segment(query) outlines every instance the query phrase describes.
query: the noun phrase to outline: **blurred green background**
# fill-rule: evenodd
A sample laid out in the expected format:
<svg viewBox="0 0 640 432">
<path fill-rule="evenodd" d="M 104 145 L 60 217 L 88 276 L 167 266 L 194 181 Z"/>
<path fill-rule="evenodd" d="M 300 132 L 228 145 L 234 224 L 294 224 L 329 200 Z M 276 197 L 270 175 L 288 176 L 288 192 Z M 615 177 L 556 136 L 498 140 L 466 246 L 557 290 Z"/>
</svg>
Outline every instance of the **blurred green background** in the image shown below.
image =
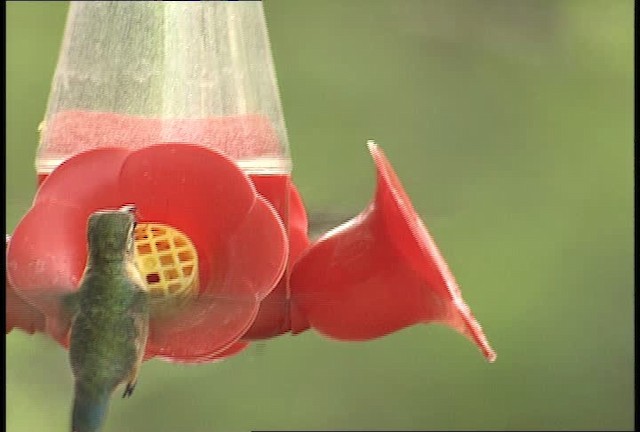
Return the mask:
<svg viewBox="0 0 640 432">
<path fill-rule="evenodd" d="M 312 332 L 266 341 L 223 363 L 200 366 L 174 365 L 155 360 L 145 364 L 135 396 L 127 401 L 114 396 L 105 431 L 248 431 L 252 429 L 509 429 L 513 430 L 632 429 L 634 392 L 633 271 L 633 2 L 620 0 L 518 1 L 406 0 L 310 1 L 278 0 L 264 2 L 294 161 L 294 176 L 308 207 L 357 213 L 368 203 L 374 188 L 374 169 L 364 144 L 374 137 L 386 151 L 460 283 L 464 295 L 498 353 L 497 363 L 487 364 L 473 345 L 450 329 L 436 325 L 414 327 L 372 342 L 350 344 L 327 340 Z M 67 2 L 11 2 L 7 3 L 7 230 L 8 234 L 29 207 L 35 191 L 34 153 L 65 22 Z M 66 353 L 47 338 L 15 331 L 7 336 L 7 431 L 68 431 L 72 384 Z"/>
</svg>

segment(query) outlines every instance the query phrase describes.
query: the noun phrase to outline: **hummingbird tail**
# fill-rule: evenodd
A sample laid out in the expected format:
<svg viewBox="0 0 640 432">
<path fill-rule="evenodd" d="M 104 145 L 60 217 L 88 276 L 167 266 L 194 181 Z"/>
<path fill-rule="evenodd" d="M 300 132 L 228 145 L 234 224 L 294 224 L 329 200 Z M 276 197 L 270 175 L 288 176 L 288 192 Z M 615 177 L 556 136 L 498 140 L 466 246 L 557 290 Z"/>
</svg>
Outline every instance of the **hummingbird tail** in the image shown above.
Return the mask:
<svg viewBox="0 0 640 432">
<path fill-rule="evenodd" d="M 96 395 L 95 393 L 84 391 L 80 386 L 76 385 L 72 416 L 72 432 L 96 432 L 100 430 L 104 422 L 109 403 L 110 394 L 106 392 Z"/>
</svg>

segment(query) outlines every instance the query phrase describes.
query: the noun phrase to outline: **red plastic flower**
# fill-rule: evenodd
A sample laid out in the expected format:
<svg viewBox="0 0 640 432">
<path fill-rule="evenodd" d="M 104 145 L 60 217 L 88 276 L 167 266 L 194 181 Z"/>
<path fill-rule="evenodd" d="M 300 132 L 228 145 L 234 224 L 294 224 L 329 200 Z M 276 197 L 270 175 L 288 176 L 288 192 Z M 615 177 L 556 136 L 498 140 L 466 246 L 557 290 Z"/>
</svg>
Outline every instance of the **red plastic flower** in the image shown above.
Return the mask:
<svg viewBox="0 0 640 432">
<path fill-rule="evenodd" d="M 376 164 L 378 176 L 377 190 L 374 202 L 359 216 L 328 233 L 309 249 L 294 267 L 291 277 L 292 331 L 296 333 L 310 326 L 328 336 L 342 340 L 355 341 L 377 338 L 417 323 L 440 322 L 452 327 L 475 342 L 489 361 L 493 361 L 496 356 L 469 308 L 463 300 L 457 284 L 446 263 L 410 201 L 392 167 L 381 150 L 373 143 L 368 146 Z"/>
<path fill-rule="evenodd" d="M 201 302 L 173 320 L 154 319 L 146 357 L 158 356 L 172 361 L 206 362 L 237 354 L 253 340 L 270 338 L 288 332 L 299 333 L 312 327 L 330 337 L 352 341 L 374 339 L 417 323 L 440 322 L 449 325 L 473 340 L 490 361 L 496 356 L 462 298 L 456 282 L 383 153 L 374 145 L 369 146 L 378 170 L 378 188 L 374 202 L 358 217 L 326 234 L 319 242 L 309 247 L 306 211 L 288 175 L 244 175 L 231 160 L 205 148 L 220 149 L 232 156 L 252 155 L 259 157 L 278 151 L 278 141 L 266 118 L 246 116 L 192 120 L 176 119 L 159 127 L 161 120 L 107 113 L 74 111 L 59 114 L 47 127 L 51 148 L 64 154 L 80 151 L 88 141 L 98 148 L 110 144 L 116 148 L 90 150 L 72 158 L 56 169 L 39 191 L 33 207 L 16 230 L 8 258 L 10 281 L 20 289 L 15 290 L 7 280 L 7 332 L 15 327 L 31 332 L 44 330 L 65 345 L 68 323 L 62 319 L 57 293 L 76 289 L 86 258 L 85 228 L 88 215 L 95 210 L 136 203 L 141 222 L 159 222 L 178 228 L 194 241 L 200 260 L 200 282 L 205 284 Z M 176 139 L 192 138 L 200 146 L 179 144 L 151 145 L 160 131 Z"/>
<path fill-rule="evenodd" d="M 195 246 L 199 261 L 199 285 L 198 300 L 178 316 L 168 320 L 152 319 L 146 357 L 156 356 L 175 361 L 198 362 L 234 354 L 247 345 L 239 340 L 256 319 L 260 303 L 274 288 L 284 271 L 288 255 L 288 242 L 281 220 L 267 200 L 258 194 L 250 179 L 227 157 L 199 146 L 187 144 L 160 144 L 133 151 L 114 148 L 91 150 L 68 159 L 51 174 L 38 191 L 32 207 L 16 228 L 8 249 L 8 279 L 18 295 L 46 316 L 46 331 L 60 342 L 65 344 L 67 323 L 63 321 L 59 294 L 76 290 L 86 262 L 86 229 L 88 216 L 95 211 L 135 203 L 139 222 L 161 223 L 176 228 L 189 237 Z"/>
<path fill-rule="evenodd" d="M 160 119 L 105 112 L 79 111 L 59 112 L 50 119 L 43 131 L 47 144 L 47 154 L 65 157 L 88 150 L 111 147 L 135 150 L 147 147 L 159 141 L 168 140 L 183 142 L 192 142 L 215 151 L 219 151 L 230 157 L 243 159 L 276 156 L 282 151 L 276 134 L 267 117 L 256 115 L 246 115 L 202 118 L 198 119 Z M 290 331 L 289 311 L 289 290 L 288 279 L 290 264 L 296 260 L 308 245 L 306 212 L 298 194 L 288 175 L 270 175 L 250 174 L 250 178 L 258 193 L 268 200 L 284 222 L 289 241 L 289 265 L 275 289 L 262 301 L 255 321 L 243 337 L 244 341 L 269 338 Z M 41 181 L 47 176 L 40 176 Z"/>
</svg>

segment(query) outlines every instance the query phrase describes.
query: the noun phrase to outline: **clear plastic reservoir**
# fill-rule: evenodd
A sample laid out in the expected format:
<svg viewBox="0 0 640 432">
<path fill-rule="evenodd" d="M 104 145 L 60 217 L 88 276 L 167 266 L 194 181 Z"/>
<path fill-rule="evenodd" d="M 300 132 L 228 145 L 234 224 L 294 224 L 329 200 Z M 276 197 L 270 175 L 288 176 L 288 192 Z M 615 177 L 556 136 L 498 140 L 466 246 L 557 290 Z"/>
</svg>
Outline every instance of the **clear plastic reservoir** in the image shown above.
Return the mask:
<svg viewBox="0 0 640 432">
<path fill-rule="evenodd" d="M 262 5 L 259 1 L 226 2 L 222 1 L 187 2 L 177 1 L 156 2 L 138 1 L 73 1 L 70 6 L 63 43 L 54 77 L 45 119 L 40 126 L 40 142 L 35 168 L 41 180 L 66 159 L 84 150 L 116 146 L 134 149 L 162 142 L 186 142 L 198 144 L 223 152 L 235 160 L 249 175 L 288 176 L 291 169 L 287 136 Z"/>
</svg>

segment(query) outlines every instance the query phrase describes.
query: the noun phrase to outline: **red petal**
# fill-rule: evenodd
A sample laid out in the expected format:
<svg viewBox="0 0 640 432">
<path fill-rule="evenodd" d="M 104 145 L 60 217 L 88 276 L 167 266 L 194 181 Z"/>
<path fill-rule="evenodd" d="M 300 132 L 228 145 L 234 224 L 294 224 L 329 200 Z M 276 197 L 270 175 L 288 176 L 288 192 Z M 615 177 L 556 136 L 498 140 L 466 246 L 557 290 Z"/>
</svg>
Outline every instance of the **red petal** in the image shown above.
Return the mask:
<svg viewBox="0 0 640 432">
<path fill-rule="evenodd" d="M 175 144 L 164 144 L 149 147 L 134 153 L 127 159 L 121 174 L 121 185 L 128 202 L 136 203 L 140 220 L 161 222 L 180 229 L 194 242 L 199 255 L 201 292 L 202 299 L 176 318 L 164 321 L 156 320 L 152 326 L 148 354 L 185 362 L 204 361 L 238 339 L 255 319 L 259 301 L 271 291 L 282 273 L 287 254 L 286 241 L 283 229 L 275 212 L 262 198 L 256 199 L 255 191 L 248 179 L 233 162 L 220 154 L 195 145 Z"/>
<path fill-rule="evenodd" d="M 39 189 L 35 199 L 35 203 L 50 201 L 64 203 L 68 206 L 74 206 L 80 208 L 85 212 L 90 209 L 89 214 L 97 209 L 121 206 L 121 198 L 117 179 L 122 165 L 130 152 L 123 149 L 105 148 L 82 153 L 72 158 L 68 159 L 55 169 Z"/>
<path fill-rule="evenodd" d="M 258 193 L 268 200 L 274 207 L 285 224 L 287 229 L 289 241 L 289 262 L 294 263 L 309 245 L 309 240 L 307 232 L 308 224 L 306 210 L 296 186 L 291 181 L 290 176 L 286 175 L 252 175 L 250 178 L 254 184 Z"/>
<path fill-rule="evenodd" d="M 289 296 L 288 309 L 290 325 L 288 330 L 297 333 L 307 330 L 310 326 L 306 318 L 298 312 L 300 311 L 291 305 L 292 287 L 290 279 L 294 266 L 310 245 L 310 241 L 308 235 L 308 220 L 306 211 L 301 197 L 296 189 L 293 189 L 291 197 L 289 225 L 290 224 L 290 246 L 292 256 L 290 260 L 289 277 Z"/>
<path fill-rule="evenodd" d="M 219 277 L 224 283 L 216 287 L 215 293 L 234 297 L 239 294 L 245 298 L 260 302 L 271 292 L 283 273 L 288 259 L 288 244 L 285 229 L 278 215 L 266 199 L 258 197 L 255 206 L 247 216 L 238 230 L 226 239 L 225 254 L 218 257 L 221 263 Z"/>
<path fill-rule="evenodd" d="M 250 340 L 259 340 L 274 337 L 287 332 L 291 330 L 291 323 L 289 299 L 290 298 L 289 281 L 290 270 L 293 264 L 307 247 L 309 243 L 307 232 L 307 215 L 298 191 L 288 177 L 272 176 L 251 176 L 258 191 L 274 205 L 282 218 L 288 226 L 289 252 L 289 258 L 287 269 L 276 287 L 260 304 L 258 315 L 249 330 L 243 335 L 243 339 Z"/>
<path fill-rule="evenodd" d="M 284 229 L 276 213 L 266 200 L 259 197 L 251 211 L 234 233 L 230 233 L 216 249 L 215 262 L 211 281 L 193 305 L 173 319 L 157 319 L 152 325 L 147 352 L 149 356 L 157 356 L 185 362 L 201 362 L 211 358 L 227 348 L 241 337 L 253 322 L 257 314 L 259 303 L 273 288 L 284 271 L 288 251 Z"/>
<path fill-rule="evenodd" d="M 306 250 L 310 243 L 308 236 L 308 220 L 306 210 L 300 195 L 295 185 L 291 184 L 290 192 L 288 224 L 288 228 L 290 247 L 290 254 L 289 261 L 291 265 L 295 264 L 305 250 Z"/>
<path fill-rule="evenodd" d="M 132 153 L 124 163 L 120 177 L 121 194 L 125 201 L 136 204 L 139 220 L 147 222 L 160 222 L 174 227 L 185 233 L 194 243 L 199 254 L 201 283 L 208 283 L 212 267 L 222 240 L 230 233 L 234 232 L 254 203 L 256 196 L 252 185 L 248 179 L 234 163 L 220 154 L 195 145 L 185 144 L 162 144 L 145 148 Z"/>
<path fill-rule="evenodd" d="M 495 359 L 495 354 L 489 345 L 479 325 L 464 302 L 454 279 L 445 262 L 416 212 L 391 166 L 380 149 L 371 144 L 370 149 L 378 171 L 378 186 L 375 201 L 359 216 L 328 233 L 302 257 L 294 269 L 291 279 L 293 307 L 317 330 L 331 337 L 347 340 L 364 340 L 379 337 L 416 323 L 438 321 L 449 325 L 472 339 L 491 362 Z"/>
</svg>

